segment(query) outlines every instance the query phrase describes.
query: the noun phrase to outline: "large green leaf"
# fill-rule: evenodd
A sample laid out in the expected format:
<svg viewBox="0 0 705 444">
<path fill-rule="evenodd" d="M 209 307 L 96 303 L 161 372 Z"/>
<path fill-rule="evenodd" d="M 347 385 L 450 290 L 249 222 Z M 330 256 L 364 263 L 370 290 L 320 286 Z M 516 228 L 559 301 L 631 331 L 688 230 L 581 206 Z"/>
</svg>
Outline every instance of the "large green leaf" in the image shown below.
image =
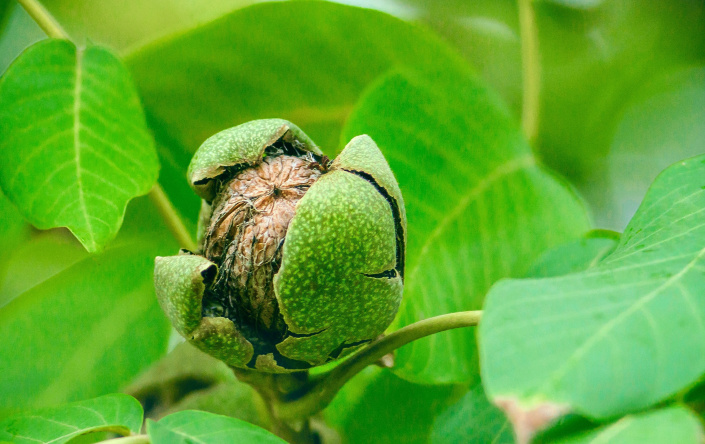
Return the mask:
<svg viewBox="0 0 705 444">
<path fill-rule="evenodd" d="M 10 440 L 17 444 L 47 443 L 61 444 L 81 435 L 92 432 L 108 431 L 122 435 L 138 434 L 142 424 L 142 406 L 132 397 L 122 394 L 112 394 L 92 399 L 77 402 L 53 408 L 33 412 L 23 415 L 10 418 L 0 422 L 0 440 Z"/>
<path fill-rule="evenodd" d="M 4 273 L 0 273 L 0 309 L 18 296 L 76 263 L 88 254 L 82 246 L 67 232 L 48 232 L 35 237 L 7 252 L 8 264 Z"/>
<path fill-rule="evenodd" d="M 437 56 L 435 60 L 441 72 L 422 76 L 391 74 L 360 100 L 345 128 L 344 139 L 363 133 L 369 134 L 381 148 L 399 182 L 407 209 L 408 227 L 407 264 L 404 295 L 398 325 L 406 325 L 438 314 L 482 308 L 485 293 L 494 282 L 503 277 L 523 275 L 538 255 L 548 248 L 580 235 L 588 228 L 586 213 L 579 200 L 565 185 L 537 164 L 515 123 L 507 116 L 498 100 L 471 74 L 450 60 Z M 407 379 L 427 383 L 445 383 L 471 381 L 477 371 L 474 329 L 464 329 L 430 336 L 398 350 L 395 371 Z"/>
<path fill-rule="evenodd" d="M 610 443 L 629 444 L 670 444 L 674 443 L 685 444 L 701 444 L 705 439 L 702 425 L 696 416 L 689 410 L 681 406 L 675 406 L 662 409 L 623 417 L 614 423 L 579 435 L 555 441 L 556 444 L 606 444 Z"/>
<path fill-rule="evenodd" d="M 200 411 L 184 411 L 169 415 L 157 422 L 149 420 L 147 424 L 147 431 L 153 444 L 187 444 L 195 442 L 205 444 L 225 444 L 235 442 L 245 444 L 282 444 L 287 442 L 259 427 L 237 419 Z"/>
<path fill-rule="evenodd" d="M 542 0 L 532 2 L 539 39 L 541 71 L 541 101 L 538 111 L 540 130 L 538 144 L 534 147 L 548 166 L 558 170 L 580 185 L 582 191 L 592 205 L 601 202 L 603 195 L 600 185 L 605 179 L 591 175 L 609 151 L 614 130 L 633 94 L 641 88 L 646 79 L 677 66 L 701 64 L 705 40 L 705 9 L 701 3 L 688 0 L 673 0 L 668 2 L 628 0 Z M 424 0 L 401 0 L 386 2 L 364 1 L 355 3 L 373 8 L 388 9 L 403 18 L 424 23 L 455 46 L 480 73 L 485 81 L 501 94 L 517 116 L 521 114 L 522 72 L 519 15 L 517 1 L 463 0 L 428 1 Z M 598 225 L 622 230 L 624 226 L 605 225 L 603 213 L 595 212 Z"/>
<path fill-rule="evenodd" d="M 511 426 L 506 418 L 500 410 L 489 402 L 480 383 L 462 397 L 458 402 L 450 407 L 436 418 L 431 435 L 431 443 L 436 444 L 464 443 L 469 444 L 514 444 L 514 438 Z"/>
<path fill-rule="evenodd" d="M 213 0 L 206 3 L 187 0 L 154 0 L 147 2 L 140 0 L 106 0 L 98 2 L 91 0 L 42 0 L 42 4 L 76 42 L 90 41 L 116 50 L 120 54 L 132 51 L 137 47 L 160 38 L 202 25 L 228 12 L 263 0 Z M 28 46 L 46 37 L 46 35 L 17 2 L 8 1 L 0 3 L 0 15 L 3 7 L 6 17 L 0 16 L 0 73 Z"/>
<path fill-rule="evenodd" d="M 580 273 L 545 279 L 508 280 L 498 283 L 489 293 L 480 330 L 480 345 L 484 384 L 491 399 L 506 410 L 519 429 L 532 422 L 536 427 L 565 412 L 572 411 L 595 418 L 606 418 L 641 409 L 659 402 L 698 380 L 705 372 L 705 228 L 703 221 L 705 208 L 705 155 L 677 163 L 659 176 L 623 235 L 617 248 L 594 267 Z"/>
<path fill-rule="evenodd" d="M 336 151 L 343 123 L 361 93 L 373 80 L 393 67 L 400 66 L 428 69 L 441 60 L 456 58 L 443 43 L 423 30 L 376 11 L 322 2 L 287 2 L 255 5 L 235 12 L 191 31 L 149 45 L 128 57 L 127 62 L 135 78 L 157 141 L 163 169 L 160 179 L 180 211 L 195 223 L 199 207 L 199 201 L 183 179 L 186 167 L 194 151 L 205 139 L 219 131 L 253 119 L 279 117 L 289 120 L 299 126 L 332 157 Z"/>
<path fill-rule="evenodd" d="M 595 266 L 617 246 L 619 236 L 616 233 L 596 230 L 581 238 L 550 249 L 540 256 L 537 261 L 533 263 L 531 267 L 524 277 L 530 277 L 534 278 L 560 276 L 584 270 Z"/>
<path fill-rule="evenodd" d="M 194 2 L 190 0 L 151 0 L 147 2 L 140 0 L 106 0 L 98 2 L 90 0 L 45 0 L 42 2 L 77 42 L 87 37 L 95 42 L 115 49 L 122 53 L 128 52 L 146 43 L 205 24 L 228 12 L 263 0 L 211 0 L 207 2 Z"/>
<path fill-rule="evenodd" d="M 8 259 L 12 254 L 16 247 L 28 238 L 28 226 L 19 213 L 16 208 L 0 191 L 0 228 L 0 265 L 0 288 L 2 287 L 3 281 L 3 271 L 6 265 Z M 0 307 L 2 304 L 2 290 L 0 290 Z"/>
<path fill-rule="evenodd" d="M 27 219 L 39 228 L 67 226 L 90 252 L 98 251 L 116 235 L 122 222 L 127 201 L 148 191 L 157 179 L 158 159 L 146 127 L 141 106 L 128 72 L 117 58 L 106 49 L 94 46 L 78 50 L 72 43 L 62 40 L 45 40 L 34 45 L 23 53 L 8 69 L 0 81 L 0 164 L 0 186 Z"/>
<path fill-rule="evenodd" d="M 457 50 L 492 88 L 499 93 L 516 116 L 521 114 L 522 97 L 521 43 L 517 2 L 501 2 L 490 0 L 478 0 L 474 1 L 460 0 L 430 1 L 424 0 L 400 0 L 394 4 L 408 7 L 407 11 L 402 11 L 401 17 L 420 22 L 429 27 L 447 41 L 454 45 Z M 387 3 L 382 2 L 368 1 L 369 8 L 381 7 Z"/>
<path fill-rule="evenodd" d="M 164 250 L 145 240 L 133 240 L 121 246 L 112 247 L 101 255 L 89 256 L 25 291 L 0 310 L 0 360 L 3 364 L 0 382 L 0 415 L 30 408 L 47 407 L 117 391 L 165 352 L 168 338 L 168 324 L 156 301 L 152 281 L 153 257 Z M 63 257 L 60 249 L 54 249 L 58 262 Z"/>
<path fill-rule="evenodd" d="M 270 424 L 265 404 L 256 392 L 248 385 L 236 380 L 231 382 L 219 383 L 207 388 L 191 392 L 172 405 L 165 413 L 166 414 L 187 410 L 198 410 L 234 418 L 262 427 L 266 427 Z"/>
</svg>

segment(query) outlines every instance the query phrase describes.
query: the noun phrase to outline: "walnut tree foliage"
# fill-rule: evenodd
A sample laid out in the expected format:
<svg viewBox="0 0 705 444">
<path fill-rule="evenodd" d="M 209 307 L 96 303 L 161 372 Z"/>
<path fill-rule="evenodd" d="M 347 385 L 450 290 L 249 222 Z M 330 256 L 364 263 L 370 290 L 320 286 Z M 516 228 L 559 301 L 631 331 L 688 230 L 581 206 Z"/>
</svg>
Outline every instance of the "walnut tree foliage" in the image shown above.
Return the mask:
<svg viewBox="0 0 705 444">
<path fill-rule="evenodd" d="M 690 1 L 578 0 L 337 2 L 331 1 L 167 1 L 9 0 L 0 6 L 0 442 L 99 442 L 124 435 L 139 443 L 235 442 L 408 443 L 702 443 L 705 434 L 705 4 Z M 226 271 L 247 252 L 228 236 L 235 206 L 243 211 L 240 237 L 264 207 L 247 206 L 215 192 L 237 187 L 239 175 L 284 154 L 312 169 L 311 183 L 291 185 L 297 196 L 280 237 L 270 241 L 270 273 L 249 300 Z M 255 232 L 247 247 L 259 251 Z"/>
</svg>

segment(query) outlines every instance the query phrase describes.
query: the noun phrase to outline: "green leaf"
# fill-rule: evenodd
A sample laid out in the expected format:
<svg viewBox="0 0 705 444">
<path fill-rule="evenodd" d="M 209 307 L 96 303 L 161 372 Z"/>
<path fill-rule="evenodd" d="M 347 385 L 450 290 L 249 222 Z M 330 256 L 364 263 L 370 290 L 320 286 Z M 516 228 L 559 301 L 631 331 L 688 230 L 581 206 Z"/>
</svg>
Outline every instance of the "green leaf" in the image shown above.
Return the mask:
<svg viewBox="0 0 705 444">
<path fill-rule="evenodd" d="M 15 298 L 71 266 L 80 260 L 85 258 L 88 253 L 68 232 L 48 232 L 33 238 L 17 247 L 7 255 L 8 259 L 8 264 L 4 273 L 0 273 L 0 309 Z"/>
<path fill-rule="evenodd" d="M 0 192 L 0 215 L 3 215 L 0 219 L 0 249 L 3 253 L 0 257 L 0 287 L 1 289 L 3 283 L 2 274 L 10 255 L 14 252 L 15 248 L 28 238 L 28 226 L 19 213 L 14 205 Z M 2 305 L 3 291 L 0 289 L 0 306 Z"/>
<path fill-rule="evenodd" d="M 525 277 L 539 278 L 559 276 L 585 270 L 595 266 L 617 246 L 619 236 L 615 232 L 593 231 L 583 238 L 560 245 L 545 252 L 532 266 Z"/>
<path fill-rule="evenodd" d="M 444 313 L 482 308 L 485 293 L 494 282 L 503 277 L 523 275 L 531 262 L 546 249 L 578 236 L 589 229 L 585 209 L 570 189 L 537 164 L 525 140 L 498 100 L 472 74 L 451 60 L 436 56 L 439 72 L 424 77 L 407 74 L 391 74 L 378 83 L 357 105 L 344 131 L 344 141 L 358 134 L 369 134 L 382 150 L 398 180 L 407 209 L 408 235 L 404 296 L 397 325 L 401 326 Z M 399 349 L 394 370 L 404 378 L 424 383 L 470 382 L 477 373 L 474 328 L 435 334 Z"/>
<path fill-rule="evenodd" d="M 539 142 L 534 148 L 544 163 L 565 175 L 578 185 L 591 204 L 597 204 L 604 196 L 598 188 L 605 179 L 591 175 L 609 151 L 614 129 L 621 119 L 625 107 L 647 78 L 676 66 L 686 66 L 701 62 L 705 41 L 701 37 L 705 30 L 705 10 L 699 2 L 640 2 L 632 0 L 538 0 L 532 2 L 540 43 L 541 79 L 540 129 Z M 441 2 L 414 0 L 398 0 L 393 2 L 356 2 L 356 4 L 393 11 L 401 17 L 423 23 L 453 45 L 495 90 L 499 92 L 517 116 L 521 115 L 522 65 L 519 17 L 516 2 L 446 0 Z M 621 226 L 605 225 L 606 213 L 594 212 L 599 226 L 622 230 L 628 219 Z"/>
<path fill-rule="evenodd" d="M 165 443 L 174 444 L 190 444 L 193 442 L 186 436 L 184 436 L 166 426 L 149 419 L 146 422 L 146 427 L 150 440 L 151 444 Z"/>
<path fill-rule="evenodd" d="M 6 419 L 0 423 L 0 440 L 10 440 L 17 444 L 47 443 L 60 444 L 68 441 L 77 436 L 92 432 L 108 431 L 122 435 L 128 435 L 138 433 L 142 425 L 143 416 L 142 407 L 134 398 L 123 394 L 112 394 L 84 401 L 77 402 L 50 409 L 46 409 Z"/>
<path fill-rule="evenodd" d="M 632 415 L 626 416 L 613 423 L 583 434 L 555 441 L 556 444 L 605 444 L 609 443 L 630 444 L 669 444 L 673 443 L 686 444 L 701 444 L 705 439 L 703 428 L 696 415 L 685 407 L 679 406 L 673 406 L 668 408 Z"/>
<path fill-rule="evenodd" d="M 705 372 L 705 238 L 702 214 L 705 210 L 705 155 L 674 164 L 657 178 L 614 251 L 595 266 L 585 271 L 564 276 L 544 279 L 507 280 L 499 283 L 489 293 L 482 322 L 479 329 L 483 382 L 491 399 L 506 410 L 519 428 L 531 420 L 537 427 L 568 411 L 600 419 L 639 410 L 659 402 L 697 381 Z"/>
<path fill-rule="evenodd" d="M 296 124 L 324 148 L 335 149 L 342 124 L 358 96 L 370 82 L 393 66 L 432 67 L 434 56 L 447 57 L 450 52 L 440 41 L 422 30 L 380 12 L 324 2 L 285 2 L 255 5 L 239 10 L 191 31 L 148 46 L 128 56 L 127 60 L 150 116 L 165 127 L 181 146 L 191 153 L 210 136 L 233 125 L 258 118 L 280 117 Z M 327 62 L 323 69 L 312 69 L 321 59 Z M 355 40 L 349 39 L 351 35 L 360 36 Z"/>
<path fill-rule="evenodd" d="M 489 402 L 480 384 L 478 384 L 457 402 L 438 416 L 433 426 L 431 437 L 431 443 L 436 444 L 459 443 L 471 444 L 475 443 L 480 444 L 490 443 L 497 444 L 514 444 L 514 439 L 511 426 L 506 418 L 500 410 Z"/>
<path fill-rule="evenodd" d="M 395 376 L 390 370 L 368 367 L 344 386 L 330 405 L 324 412 L 326 422 L 339 432 L 343 442 L 352 444 L 370 442 L 377 444 L 428 444 L 434 418 L 455 401 L 466 390 L 461 386 L 428 386 L 411 383 Z"/>
<path fill-rule="evenodd" d="M 189 393 L 171 406 L 166 413 L 170 414 L 176 412 L 187 410 L 198 410 L 234 418 L 262 427 L 267 427 L 269 423 L 266 407 L 257 393 L 248 385 L 239 381 L 232 381 L 224 383 L 219 383 L 207 388 Z"/>
<path fill-rule="evenodd" d="M 169 415 L 158 422 L 148 420 L 147 425 L 147 431 L 153 444 L 186 444 L 194 442 L 209 444 L 230 443 L 235 442 L 245 444 L 265 444 L 269 443 L 273 444 L 286 443 L 282 439 L 259 427 L 237 419 L 205 412 L 195 411 L 184 411 Z"/>
<path fill-rule="evenodd" d="M 19 295 L 0 310 L 0 360 L 3 364 L 0 382 L 0 415 L 25 409 L 47 407 L 117 391 L 165 352 L 168 338 L 168 324 L 154 296 L 152 273 L 154 257 L 161 250 L 145 240 L 139 243 L 133 239 L 131 243 L 111 248 L 102 254 L 88 256 Z M 54 250 L 58 257 L 63 257 L 59 250 Z"/>
<path fill-rule="evenodd" d="M 400 17 L 419 22 L 428 27 L 457 49 L 490 87 L 499 93 L 516 116 L 521 115 L 522 97 L 521 44 L 518 7 L 517 2 L 498 2 L 490 0 L 471 1 L 459 0 L 442 1 L 400 0 L 393 3 L 409 9 L 396 13 Z M 380 8 L 388 3 L 372 1 L 368 3 L 369 7 Z M 551 43 L 542 41 L 543 46 Z"/>
<path fill-rule="evenodd" d="M 157 178 L 158 162 L 138 98 L 128 72 L 118 59 L 106 49 L 94 46 L 79 50 L 70 42 L 62 40 L 45 40 L 30 47 L 10 66 L 0 81 L 0 161 L 0 186 L 27 219 L 40 229 L 67 226 L 90 252 L 98 251 L 116 235 L 122 222 L 127 202 L 136 196 L 147 193 Z"/>
<path fill-rule="evenodd" d="M 194 151 L 210 136 L 222 130 L 253 119 L 278 117 L 290 120 L 312 138 L 330 157 L 334 157 L 343 123 L 363 90 L 379 76 L 397 65 L 430 70 L 438 59 L 456 58 L 442 42 L 422 29 L 380 12 L 324 2 L 281 2 L 256 5 L 237 11 L 205 25 L 147 46 L 129 56 L 127 61 L 143 98 L 150 125 L 154 129 L 163 168 L 160 180 L 179 209 L 195 225 L 200 202 L 182 178 Z"/>
<path fill-rule="evenodd" d="M 264 0 L 211 0 L 205 3 L 188 0 L 151 0 L 147 2 L 140 0 L 122 0 L 116 3 L 110 2 L 95 2 L 91 0 L 44 0 L 43 3 L 76 42 L 87 38 L 94 42 L 116 49 L 123 53 L 152 41 L 202 25 L 218 18 L 228 12 Z"/>
</svg>

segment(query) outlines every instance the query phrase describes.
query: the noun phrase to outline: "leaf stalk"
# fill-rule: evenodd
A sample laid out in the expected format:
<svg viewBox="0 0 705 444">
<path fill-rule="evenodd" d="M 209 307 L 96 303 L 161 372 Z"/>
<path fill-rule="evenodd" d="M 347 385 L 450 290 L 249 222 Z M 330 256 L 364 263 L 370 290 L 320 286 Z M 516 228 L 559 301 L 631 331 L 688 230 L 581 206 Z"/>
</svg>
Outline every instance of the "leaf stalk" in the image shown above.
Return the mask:
<svg viewBox="0 0 705 444">
<path fill-rule="evenodd" d="M 538 135 L 539 125 L 541 78 L 541 70 L 538 31 L 536 24 L 536 18 L 532 0 L 518 0 L 521 44 L 523 93 L 522 108 L 522 125 L 523 131 L 529 142 L 533 145 Z"/>
<path fill-rule="evenodd" d="M 368 366 L 377 363 L 382 357 L 411 342 L 433 334 L 448 330 L 478 325 L 482 315 L 482 311 L 467 311 L 441 315 L 413 323 L 374 341 L 327 373 L 316 376 L 299 388 L 277 397 L 269 396 L 268 403 L 271 409 L 272 415 L 282 421 L 293 421 L 309 418 L 327 407 L 342 387 L 358 373 Z M 264 381 L 248 380 L 239 376 L 242 381 L 249 383 L 259 390 L 257 386 Z"/>
<path fill-rule="evenodd" d="M 42 4 L 36 0 L 18 0 L 18 2 L 47 35 L 48 37 L 60 39 L 71 40 L 68 34 Z"/>
<path fill-rule="evenodd" d="M 167 227 L 174 237 L 178 242 L 180 247 L 193 252 L 197 251 L 198 247 L 189 233 L 179 214 L 159 183 L 156 183 L 150 192 L 149 197 L 151 201 L 155 206 L 159 212 Z"/>
</svg>

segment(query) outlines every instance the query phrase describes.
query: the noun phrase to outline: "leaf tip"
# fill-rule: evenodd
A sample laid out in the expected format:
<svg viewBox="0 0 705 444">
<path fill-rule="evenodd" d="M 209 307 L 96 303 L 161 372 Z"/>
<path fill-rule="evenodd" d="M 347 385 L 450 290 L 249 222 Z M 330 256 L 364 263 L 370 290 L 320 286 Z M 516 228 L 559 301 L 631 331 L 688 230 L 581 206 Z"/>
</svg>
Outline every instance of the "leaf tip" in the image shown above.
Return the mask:
<svg viewBox="0 0 705 444">
<path fill-rule="evenodd" d="M 544 429 L 556 420 L 570 411 L 569 406 L 565 404 L 560 404 L 548 402 L 540 403 L 530 408 L 523 406 L 515 397 L 501 397 L 495 399 L 494 402 L 506 415 L 512 424 L 518 444 L 528 444 L 532 439 L 536 433 Z"/>
</svg>

